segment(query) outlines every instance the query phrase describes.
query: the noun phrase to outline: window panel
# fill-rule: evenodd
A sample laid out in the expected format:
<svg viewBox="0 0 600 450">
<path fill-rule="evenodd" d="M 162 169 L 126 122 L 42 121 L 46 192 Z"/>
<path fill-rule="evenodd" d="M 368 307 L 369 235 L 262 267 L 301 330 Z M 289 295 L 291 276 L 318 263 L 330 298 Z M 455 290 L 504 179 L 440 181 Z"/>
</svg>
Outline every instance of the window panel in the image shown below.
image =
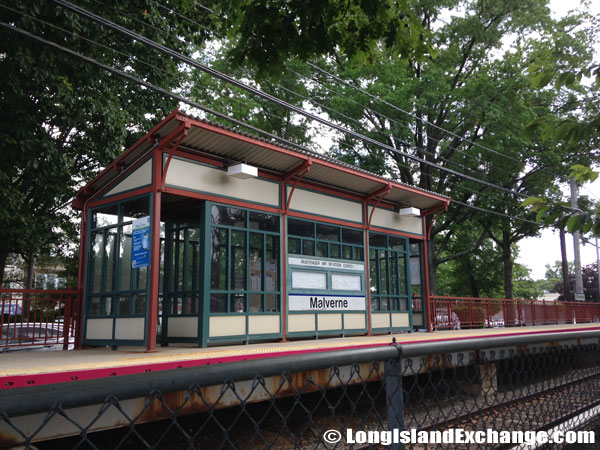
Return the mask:
<svg viewBox="0 0 600 450">
<path fill-rule="evenodd" d="M 211 265 L 212 269 L 211 278 L 211 289 L 227 290 L 227 267 L 228 253 L 227 249 L 228 245 L 228 233 L 227 229 L 213 228 L 212 233 L 212 246 Z"/>
<path fill-rule="evenodd" d="M 234 312 L 241 313 L 246 311 L 246 295 L 244 294 L 232 294 L 230 297 L 231 304 L 230 307 L 230 312 Z"/>
<path fill-rule="evenodd" d="M 118 299 L 118 314 L 122 315 L 126 315 L 130 314 L 130 308 L 131 302 L 130 298 L 127 294 L 126 296 L 119 296 Z"/>
<path fill-rule="evenodd" d="M 146 310 L 146 295 L 145 293 L 143 294 L 135 294 L 132 296 L 135 310 L 134 313 L 137 314 L 142 315 L 140 314 L 145 314 Z"/>
<path fill-rule="evenodd" d="M 263 312 L 262 299 L 262 295 L 260 294 L 250 294 L 249 297 L 249 312 Z"/>
<path fill-rule="evenodd" d="M 330 257 L 340 259 L 341 257 L 341 251 L 340 244 L 336 244 L 333 243 L 329 244 Z"/>
<path fill-rule="evenodd" d="M 102 267 L 103 245 L 102 247 L 103 239 L 103 232 L 97 232 L 92 234 L 92 238 L 93 242 L 91 250 L 92 250 L 91 259 L 91 292 L 100 292 L 101 279 L 102 271 Z"/>
<path fill-rule="evenodd" d="M 316 256 L 321 257 L 328 257 L 328 246 L 327 242 L 317 242 L 316 245 Z"/>
<path fill-rule="evenodd" d="M 301 243 L 300 239 L 296 238 L 290 238 L 292 237 L 288 238 L 288 253 L 293 254 L 301 254 L 300 247 Z"/>
<path fill-rule="evenodd" d="M 247 211 L 236 208 L 232 208 L 221 206 L 213 205 L 211 208 L 212 220 L 214 224 L 218 224 L 243 228 L 246 227 L 246 223 Z"/>
<path fill-rule="evenodd" d="M 369 247 L 372 247 L 387 248 L 387 241 L 386 236 L 380 234 L 374 233 L 369 233 Z"/>
<path fill-rule="evenodd" d="M 265 297 L 265 301 L 266 311 L 269 312 L 279 312 L 279 295 L 271 294 L 267 294 Z"/>
<path fill-rule="evenodd" d="M 250 233 L 250 290 L 255 291 L 263 291 L 263 235 L 256 233 Z"/>
<path fill-rule="evenodd" d="M 115 268 L 116 248 L 116 238 L 117 228 L 108 229 L 105 244 L 106 265 L 105 278 L 105 282 L 103 287 L 103 291 L 114 291 L 114 284 L 113 286 Z"/>
<path fill-rule="evenodd" d="M 210 311 L 213 313 L 218 313 L 227 312 L 227 294 L 212 294 L 210 298 Z"/>
<path fill-rule="evenodd" d="M 296 236 L 310 238 L 314 238 L 314 223 L 290 218 L 288 220 L 288 234 Z"/>
<path fill-rule="evenodd" d="M 279 216 L 274 215 L 255 212 L 249 212 L 249 228 L 263 231 L 274 232 L 279 232 Z"/>
<path fill-rule="evenodd" d="M 131 274 L 131 261 L 132 233 L 131 225 L 122 226 L 122 231 L 120 236 L 119 255 L 120 273 L 119 290 L 130 290 Z"/>
<path fill-rule="evenodd" d="M 120 205 L 121 211 L 121 222 L 127 222 L 135 220 L 133 219 L 144 217 L 149 215 L 149 199 L 145 197 L 140 198 L 125 202 Z"/>
<path fill-rule="evenodd" d="M 266 270 L 265 287 L 265 291 L 279 291 L 279 236 L 265 235 L 266 245 L 266 261 L 265 272 Z"/>
<path fill-rule="evenodd" d="M 231 230 L 231 290 L 246 290 L 246 231 Z"/>
<path fill-rule="evenodd" d="M 305 255 L 311 256 L 315 256 L 315 242 L 313 241 L 307 240 L 303 240 L 302 245 L 303 243 L 303 250 L 302 254 Z"/>
<path fill-rule="evenodd" d="M 340 227 L 332 225 L 329 225 L 318 223 L 316 225 L 317 236 L 315 237 L 320 240 L 324 240 L 338 242 L 340 239 Z"/>
<path fill-rule="evenodd" d="M 92 217 L 92 228 L 105 227 L 105 226 L 116 225 L 118 222 L 118 204 L 112 204 L 100 208 L 95 211 Z"/>
<path fill-rule="evenodd" d="M 362 230 L 356 230 L 344 228 L 342 230 L 342 242 L 352 244 L 359 245 L 363 245 L 363 236 L 364 234 Z"/>
</svg>

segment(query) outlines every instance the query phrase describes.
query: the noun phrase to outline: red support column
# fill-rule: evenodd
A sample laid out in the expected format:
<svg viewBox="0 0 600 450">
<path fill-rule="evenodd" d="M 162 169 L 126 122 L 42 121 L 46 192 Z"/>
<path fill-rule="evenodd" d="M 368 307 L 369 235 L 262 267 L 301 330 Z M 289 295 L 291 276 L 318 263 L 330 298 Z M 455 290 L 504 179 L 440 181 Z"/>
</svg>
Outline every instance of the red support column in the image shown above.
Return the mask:
<svg viewBox="0 0 600 450">
<path fill-rule="evenodd" d="M 86 202 L 81 213 L 80 232 L 79 264 L 78 277 L 77 296 L 71 300 L 76 302 L 71 311 L 71 314 L 74 314 L 76 322 L 75 323 L 75 349 L 81 349 L 83 346 L 83 322 L 84 302 L 86 271 L 85 271 L 87 227 L 87 216 L 88 212 Z M 68 341 L 68 337 L 64 338 Z M 65 323 L 67 319 L 65 316 Z"/>
<path fill-rule="evenodd" d="M 147 345 L 146 352 L 156 352 L 156 338 L 158 307 L 159 283 L 160 257 L 160 231 L 162 172 L 162 150 L 156 149 L 153 156 L 154 160 L 153 169 L 153 185 L 151 227 L 151 246 L 150 269 L 149 309 L 147 327 Z"/>
</svg>

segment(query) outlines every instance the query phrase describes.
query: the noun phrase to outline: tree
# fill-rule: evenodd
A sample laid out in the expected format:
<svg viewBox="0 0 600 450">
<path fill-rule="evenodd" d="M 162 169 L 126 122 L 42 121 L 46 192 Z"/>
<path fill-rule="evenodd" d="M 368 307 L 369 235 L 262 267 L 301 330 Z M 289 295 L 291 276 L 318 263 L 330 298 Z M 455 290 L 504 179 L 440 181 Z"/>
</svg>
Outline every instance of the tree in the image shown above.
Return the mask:
<svg viewBox="0 0 600 450">
<path fill-rule="evenodd" d="M 36 42 L 18 36 L 3 27 L 0 33 L 0 95 L 5 113 L 0 124 L 0 204 L 0 283 L 3 276 L 7 256 L 12 252 L 26 256 L 34 253 L 64 250 L 68 243 L 75 241 L 76 230 L 69 204 L 79 186 L 111 161 L 157 118 L 166 115 L 176 104 L 133 83 L 127 83 L 80 60 L 52 51 Z M 16 0 L 8 0 L 0 10 L 1 21 L 36 34 L 123 70 L 135 71 L 138 76 L 166 88 L 180 86 L 182 76 L 176 62 L 145 47 L 119 37 L 51 3 L 38 0 L 24 4 Z M 201 28 L 192 29 L 187 22 L 164 16 L 154 2 L 138 0 L 132 2 L 105 4 L 85 1 L 85 6 L 108 18 L 119 22 L 181 52 L 191 53 L 192 49 L 178 39 L 178 35 L 186 32 L 192 42 L 201 42 L 209 35 Z M 181 4 L 182 11 L 200 23 L 204 20 L 190 4 Z"/>
<path fill-rule="evenodd" d="M 359 86 L 388 103 L 383 104 L 347 85 L 336 85 L 333 96 L 327 76 L 320 76 L 321 84 L 315 86 L 313 97 L 328 108 L 324 110 L 332 118 L 397 150 L 389 151 L 344 135 L 339 136 L 333 153 L 339 158 L 409 184 L 449 196 L 458 201 L 433 225 L 432 234 L 437 245 L 429 247 L 430 285 L 435 289 L 436 269 L 440 264 L 476 251 L 493 235 L 504 254 L 505 292 L 510 297 L 512 289 L 512 248 L 522 237 L 534 235 L 540 227 L 509 218 L 522 215 L 519 195 L 556 193 L 556 176 L 567 175 L 561 161 L 569 149 L 557 147 L 552 139 L 543 140 L 540 132 L 528 134 L 525 125 L 539 116 L 552 114 L 559 103 L 566 111 L 577 107 L 550 91 L 533 89 L 526 72 L 530 60 L 554 47 L 554 43 L 536 39 L 531 32 L 561 29 L 565 23 L 552 20 L 544 1 L 517 2 L 508 0 L 492 2 L 462 1 L 452 5 L 465 13 L 454 15 L 445 24 L 437 21 L 444 2 L 414 3 L 415 12 L 431 35 L 437 57 L 424 60 L 399 60 L 382 46 L 377 51 L 371 65 L 356 66 L 342 55 L 321 62 L 321 66 L 355 86 Z M 480 223 L 469 247 L 454 254 L 447 252 L 466 222 L 475 220 Z M 590 40 L 577 43 L 577 36 L 569 35 L 562 40 L 570 44 L 571 60 L 588 61 Z M 488 181 L 509 190 L 502 192 L 407 157 L 407 153 L 434 164 Z M 464 203 L 491 210 L 505 217 L 501 220 L 487 213 L 465 208 Z M 503 51 L 503 39 L 509 36 L 515 39 L 514 47 Z"/>
</svg>

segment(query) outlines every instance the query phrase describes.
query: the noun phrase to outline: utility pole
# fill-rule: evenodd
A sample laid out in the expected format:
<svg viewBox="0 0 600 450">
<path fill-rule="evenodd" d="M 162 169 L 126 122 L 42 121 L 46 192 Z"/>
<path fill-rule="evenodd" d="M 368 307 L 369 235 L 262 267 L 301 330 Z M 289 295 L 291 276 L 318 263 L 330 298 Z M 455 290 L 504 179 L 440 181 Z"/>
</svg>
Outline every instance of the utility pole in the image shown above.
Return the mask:
<svg viewBox="0 0 600 450">
<path fill-rule="evenodd" d="M 583 289 L 583 284 L 581 267 L 580 248 L 580 235 L 578 230 L 573 233 L 575 276 L 575 283 L 574 300 L 585 300 Z M 571 206 L 574 210 L 578 208 L 577 203 L 578 191 L 576 179 L 574 177 L 570 179 L 571 197 Z"/>
</svg>

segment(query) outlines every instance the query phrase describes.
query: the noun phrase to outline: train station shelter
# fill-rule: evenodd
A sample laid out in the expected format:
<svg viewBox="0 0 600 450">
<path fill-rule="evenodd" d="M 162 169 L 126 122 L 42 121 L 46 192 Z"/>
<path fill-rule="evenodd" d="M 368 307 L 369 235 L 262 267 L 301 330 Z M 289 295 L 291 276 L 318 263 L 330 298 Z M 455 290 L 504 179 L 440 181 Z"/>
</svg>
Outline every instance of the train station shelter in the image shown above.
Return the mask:
<svg viewBox="0 0 600 450">
<path fill-rule="evenodd" d="M 426 216 L 446 210 L 449 198 L 384 178 L 316 152 L 249 135 L 175 110 L 80 190 L 72 206 L 82 211 L 80 266 L 80 344 L 88 346 L 144 345 L 150 352 L 160 345 L 184 342 L 203 347 L 218 344 L 390 333 L 427 327 L 428 287 L 426 269 L 427 241 Z"/>
</svg>

